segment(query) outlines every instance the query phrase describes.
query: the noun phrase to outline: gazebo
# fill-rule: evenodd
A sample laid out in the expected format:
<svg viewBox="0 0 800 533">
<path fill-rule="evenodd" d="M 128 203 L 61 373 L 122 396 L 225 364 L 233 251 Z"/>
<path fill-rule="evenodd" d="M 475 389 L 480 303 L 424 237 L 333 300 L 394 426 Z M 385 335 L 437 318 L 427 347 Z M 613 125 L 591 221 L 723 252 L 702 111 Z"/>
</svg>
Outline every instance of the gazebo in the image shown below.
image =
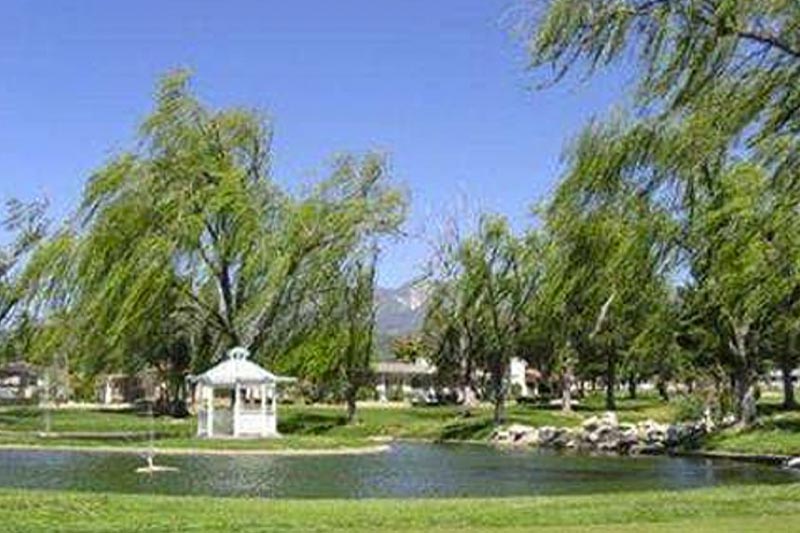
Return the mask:
<svg viewBox="0 0 800 533">
<path fill-rule="evenodd" d="M 194 398 L 198 409 L 197 435 L 203 437 L 229 436 L 234 437 L 265 437 L 278 436 L 277 427 L 277 384 L 295 382 L 294 378 L 277 376 L 249 360 L 249 352 L 245 348 L 237 347 L 229 351 L 228 358 L 200 375 L 190 378 L 196 386 Z"/>
</svg>

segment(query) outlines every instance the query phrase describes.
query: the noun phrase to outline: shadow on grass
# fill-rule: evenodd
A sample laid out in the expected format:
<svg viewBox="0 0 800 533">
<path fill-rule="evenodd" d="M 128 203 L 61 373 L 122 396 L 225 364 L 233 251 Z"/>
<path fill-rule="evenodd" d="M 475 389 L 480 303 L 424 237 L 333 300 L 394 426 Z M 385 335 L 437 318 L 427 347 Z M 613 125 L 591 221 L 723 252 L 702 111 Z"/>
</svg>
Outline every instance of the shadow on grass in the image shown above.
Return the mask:
<svg viewBox="0 0 800 533">
<path fill-rule="evenodd" d="M 0 414 L 0 429 L 12 430 L 17 429 L 30 429 L 40 421 L 42 416 L 40 411 L 34 408 L 26 407 L 19 407 L 3 410 Z"/>
<path fill-rule="evenodd" d="M 279 432 L 287 434 L 310 435 L 322 435 L 336 428 L 347 424 L 347 420 L 346 416 L 335 413 L 292 413 L 279 420 Z"/>
<path fill-rule="evenodd" d="M 770 416 L 776 415 L 778 414 L 793 413 L 800 417 L 800 406 L 790 407 L 786 407 L 781 403 L 760 403 L 758 406 L 759 415 Z"/>
<path fill-rule="evenodd" d="M 486 418 L 480 419 L 467 419 L 449 424 L 443 428 L 442 432 L 437 440 L 478 440 L 487 437 L 492 431 L 494 426 L 491 419 Z"/>
</svg>

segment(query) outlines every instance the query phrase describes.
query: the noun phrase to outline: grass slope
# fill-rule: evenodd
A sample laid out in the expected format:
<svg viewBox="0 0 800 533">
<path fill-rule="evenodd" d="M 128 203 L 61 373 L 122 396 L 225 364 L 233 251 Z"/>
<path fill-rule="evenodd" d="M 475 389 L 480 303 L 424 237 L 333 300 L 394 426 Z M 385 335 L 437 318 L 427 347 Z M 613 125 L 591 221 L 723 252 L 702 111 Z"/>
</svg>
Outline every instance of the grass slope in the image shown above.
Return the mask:
<svg viewBox="0 0 800 533">
<path fill-rule="evenodd" d="M 3 510 L 2 530 L 12 532 L 97 532 L 236 531 L 242 533 L 264 531 L 333 533 L 337 532 L 398 531 L 470 532 L 577 531 L 696 531 L 702 532 L 753 531 L 796 531 L 800 518 L 800 485 L 717 488 L 678 492 L 653 492 L 606 495 L 498 499 L 404 500 L 266 500 L 48 492 L 0 491 L 0 506 Z"/>
<path fill-rule="evenodd" d="M 768 401 L 759 406 L 760 418 L 753 427 L 743 430 L 734 428 L 723 431 L 708 439 L 704 446 L 707 450 L 760 454 L 800 455 L 800 410 L 783 410 L 777 402 Z"/>
<path fill-rule="evenodd" d="M 286 437 L 279 440 L 201 440 L 195 438 L 195 423 L 194 419 L 176 420 L 165 417 L 157 418 L 152 423 L 148 417 L 125 412 L 62 410 L 51 413 L 52 431 L 66 433 L 59 438 L 42 438 L 36 434 L 45 427 L 42 412 L 34 408 L 6 408 L 0 411 L 0 444 L 72 445 L 89 446 L 136 446 L 146 442 L 151 425 L 158 435 L 158 446 L 165 448 L 284 449 L 312 449 L 368 446 L 372 437 L 416 438 L 435 440 L 487 440 L 493 429 L 490 406 L 474 409 L 470 417 L 463 417 L 457 407 L 360 407 L 357 424 L 347 424 L 344 409 L 337 407 L 291 405 L 279 407 L 279 429 Z M 760 407 L 762 417 L 758 425 L 744 432 L 732 430 L 725 431 L 708 439 L 706 449 L 748 453 L 800 455 L 800 411 L 781 411 L 774 398 L 766 398 Z M 587 417 L 603 412 L 603 402 L 601 396 L 589 396 L 580 410 L 571 414 L 565 414 L 556 409 L 519 405 L 508 406 L 507 422 L 538 426 L 577 426 Z M 649 419 L 665 422 L 675 420 L 676 405 L 661 402 L 655 397 L 647 396 L 636 400 L 620 399 L 618 414 L 621 421 L 634 422 Z M 93 438 L 89 433 L 111 433 L 110 438 Z M 132 436 L 114 436 L 118 432 L 132 432 Z M 73 432 L 87 432 L 79 440 Z"/>
</svg>

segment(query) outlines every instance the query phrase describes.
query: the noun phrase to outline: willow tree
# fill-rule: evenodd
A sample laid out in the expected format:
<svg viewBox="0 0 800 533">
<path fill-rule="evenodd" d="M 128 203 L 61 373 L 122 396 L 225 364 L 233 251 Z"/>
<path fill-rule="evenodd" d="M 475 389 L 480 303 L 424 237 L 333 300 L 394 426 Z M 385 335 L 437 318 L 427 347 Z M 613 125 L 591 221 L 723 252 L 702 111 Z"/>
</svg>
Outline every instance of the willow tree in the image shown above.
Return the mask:
<svg viewBox="0 0 800 533">
<path fill-rule="evenodd" d="M 319 318 L 320 303 L 338 267 L 365 239 L 394 230 L 404 216 L 404 197 L 389 185 L 384 159 L 376 155 L 337 158 L 330 177 L 302 196 L 293 196 L 280 189 L 270 178 L 271 132 L 268 122 L 258 113 L 239 109 L 214 110 L 202 104 L 191 91 L 189 75 L 182 71 L 163 77 L 156 94 L 155 108 L 142 124 L 136 149 L 117 155 L 93 175 L 86 187 L 83 200 L 71 226 L 40 251 L 42 260 L 34 261 L 29 277 L 39 284 L 56 283 L 57 290 L 33 295 L 43 301 L 44 319 L 55 324 L 56 316 L 70 327 L 56 328 L 49 345 L 67 346 L 81 357 L 85 369 L 94 372 L 127 364 L 143 353 L 181 353 L 177 341 L 191 352 L 194 368 L 202 367 L 228 347 L 242 345 L 263 361 L 292 348 L 313 329 Z M 46 258 L 69 257 L 68 261 L 49 262 Z"/>
<path fill-rule="evenodd" d="M 640 65 L 637 103 L 642 110 L 652 114 L 682 114 L 702 104 L 718 118 L 737 123 L 730 135 L 744 138 L 746 146 L 757 151 L 774 175 L 797 174 L 800 116 L 800 8 L 794 0 L 622 0 L 611 2 L 603 0 L 532 0 L 537 6 L 527 36 L 533 66 L 552 66 L 557 81 L 573 69 L 587 67 L 591 72 L 632 55 L 638 56 Z M 710 92 L 718 95 L 717 107 L 712 108 L 701 102 Z"/>
<path fill-rule="evenodd" d="M 580 228 L 584 221 L 603 241 L 641 206 L 646 208 L 642 229 L 631 234 L 644 238 L 650 230 L 657 230 L 636 247 L 647 254 L 611 254 L 629 264 L 617 262 L 614 271 L 627 272 L 620 280 L 630 291 L 630 304 L 643 309 L 644 316 L 656 312 L 669 293 L 653 284 L 654 292 L 638 289 L 633 270 L 637 264 L 669 267 L 680 274 L 692 297 L 682 302 L 692 322 L 716 337 L 713 362 L 729 370 L 733 379 L 736 414 L 745 425 L 753 421 L 753 384 L 764 356 L 757 340 L 769 329 L 769 325 L 797 306 L 800 296 L 797 273 L 797 192 L 777 184 L 769 169 L 731 153 L 725 127 L 700 108 L 680 119 L 653 119 L 631 123 L 613 122 L 590 127 L 579 142 L 566 180 L 555 199 L 565 198 L 570 209 L 562 217 L 564 228 Z M 642 323 L 634 328 L 644 334 L 633 345 L 638 349 L 656 338 L 668 341 L 662 330 L 663 323 L 646 322 L 657 328 L 651 332 Z M 580 276 L 581 264 L 567 269 L 571 276 Z M 617 285 L 606 279 L 600 283 L 607 292 Z M 592 266 L 610 264 L 602 258 L 591 261 Z M 604 212 L 611 218 L 596 218 Z M 581 280 L 578 287 L 590 287 Z M 598 316 L 614 316 L 602 311 Z"/>
<path fill-rule="evenodd" d="M 672 241 L 675 229 L 667 209 L 640 193 L 636 176 L 615 169 L 606 175 L 604 167 L 616 163 L 628 153 L 627 138 L 616 139 L 610 134 L 617 126 L 593 124 L 588 127 L 576 141 L 568 153 L 566 174 L 559 184 L 553 198 L 543 211 L 548 239 L 542 301 L 553 321 L 552 344 L 556 352 L 577 350 L 579 365 L 585 368 L 598 363 L 603 367 L 603 378 L 606 388 L 606 408 L 614 409 L 618 373 L 624 357 L 634 345 L 655 305 L 667 297 L 667 277 L 672 264 Z"/>
<path fill-rule="evenodd" d="M 447 262 L 452 269 L 447 276 L 433 280 L 432 301 L 425 324 L 427 334 L 436 336 L 440 342 L 435 361 L 482 371 L 488 378 L 488 394 L 494 405 L 494 423 L 500 423 L 505 417 L 504 407 L 507 396 L 507 375 L 511 358 L 524 356 L 524 341 L 530 321 L 530 303 L 538 287 L 540 268 L 537 255 L 538 251 L 533 234 L 527 239 L 514 236 L 504 218 L 485 216 L 480 219 L 476 233 L 445 247 L 452 256 Z"/>
<path fill-rule="evenodd" d="M 796 306 L 800 297 L 800 280 L 797 269 L 798 260 L 796 231 L 798 226 L 796 204 L 787 206 L 784 197 L 775 194 L 764 168 L 748 163 L 738 163 L 721 175 L 714 195 L 708 197 L 702 204 L 693 229 L 697 259 L 695 282 L 707 305 L 716 307 L 727 343 L 734 385 L 737 418 L 744 424 L 751 424 L 756 416 L 754 384 L 765 354 L 759 347 L 760 337 L 781 321 L 784 328 L 792 318 L 786 310 Z M 791 341 L 777 350 L 792 350 Z"/>
<path fill-rule="evenodd" d="M 25 203 L 15 199 L 7 200 L 5 207 L 6 213 L 0 224 L 4 232 L 11 236 L 10 242 L 0 247 L 0 326 L 4 326 L 13 319 L 14 311 L 19 309 L 19 304 L 24 296 L 24 288 L 21 283 L 21 273 L 31 253 L 42 239 L 46 236 L 48 225 L 45 215 L 47 206 L 46 202 L 40 201 Z"/>
</svg>

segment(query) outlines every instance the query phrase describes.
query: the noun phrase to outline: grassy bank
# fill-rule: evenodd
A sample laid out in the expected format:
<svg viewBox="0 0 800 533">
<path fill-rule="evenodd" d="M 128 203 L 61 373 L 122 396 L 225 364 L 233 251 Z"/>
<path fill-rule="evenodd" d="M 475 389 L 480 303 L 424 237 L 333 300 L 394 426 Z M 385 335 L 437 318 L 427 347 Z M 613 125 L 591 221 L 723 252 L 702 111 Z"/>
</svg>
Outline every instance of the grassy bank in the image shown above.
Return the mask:
<svg viewBox="0 0 800 533">
<path fill-rule="evenodd" d="M 760 405 L 760 417 L 754 426 L 745 430 L 734 428 L 723 431 L 708 439 L 705 444 L 705 449 L 713 451 L 736 452 L 756 454 L 774 454 L 800 456 L 800 410 L 783 410 L 776 401 L 769 399 Z"/>
<path fill-rule="evenodd" d="M 357 422 L 348 425 L 343 407 L 289 405 L 279 407 L 279 430 L 285 437 L 279 440 L 202 440 L 194 437 L 196 428 L 194 419 L 177 420 L 166 417 L 149 418 L 132 412 L 77 410 L 56 410 L 49 414 L 51 435 L 44 437 L 39 434 L 45 429 L 45 413 L 32 407 L 8 408 L 0 411 L 0 444 L 107 446 L 134 446 L 148 440 L 150 431 L 154 431 L 160 447 L 191 448 L 271 449 L 294 448 L 331 448 L 370 445 L 376 437 L 439 440 L 458 440 L 481 441 L 488 439 L 493 430 L 491 406 L 484 405 L 474 409 L 465 417 L 460 408 L 451 406 L 425 407 L 363 407 L 359 409 Z M 539 426 L 577 426 L 586 417 L 603 411 L 601 407 L 591 404 L 577 413 L 565 414 L 555 409 L 510 404 L 507 413 L 507 422 Z M 637 420 L 645 418 L 667 419 L 670 415 L 668 407 L 646 400 L 639 400 L 622 406 L 620 417 L 624 420 Z"/>
<path fill-rule="evenodd" d="M 458 407 L 386 407 L 364 406 L 359 409 L 357 422 L 348 425 L 343 407 L 288 405 L 279 407 L 279 429 L 285 438 L 278 440 L 204 440 L 195 438 L 195 420 L 190 418 L 179 420 L 163 417 L 151 418 L 128 412 L 65 410 L 50 413 L 50 427 L 55 434 L 43 439 L 39 434 L 44 428 L 44 414 L 36 408 L 5 408 L 0 411 L 0 444 L 99 446 L 137 446 L 147 441 L 151 429 L 156 432 L 159 448 L 267 449 L 315 449 L 372 446 L 376 437 L 439 440 L 458 440 L 481 441 L 488 439 L 493 429 L 491 408 L 487 405 L 474 409 L 466 418 Z M 746 431 L 727 430 L 707 440 L 705 448 L 711 450 L 765 454 L 800 455 L 800 411 L 781 411 L 776 399 L 767 397 L 760 407 L 762 415 L 758 425 Z M 600 396 L 589 396 L 575 413 L 565 414 L 556 409 L 522 405 L 508 405 L 507 422 L 537 426 L 577 426 L 586 418 L 603 412 L 603 402 Z M 621 421 L 630 422 L 652 419 L 662 422 L 672 422 L 677 415 L 675 405 L 663 403 L 651 395 L 636 399 L 620 399 L 617 412 Z"/>
<path fill-rule="evenodd" d="M 793 531 L 800 522 L 800 487 L 793 485 L 719 488 L 677 492 L 660 492 L 605 495 L 498 499 L 424 500 L 266 500 L 47 492 L 0 490 L 0 505 L 3 509 L 3 530 L 17 532 L 59 531 L 63 532 L 188 531 L 226 531 L 253 532 L 257 531 L 306 532 L 426 531 L 467 533 L 483 531 L 518 532 L 535 530 L 560 531 Z"/>
</svg>

